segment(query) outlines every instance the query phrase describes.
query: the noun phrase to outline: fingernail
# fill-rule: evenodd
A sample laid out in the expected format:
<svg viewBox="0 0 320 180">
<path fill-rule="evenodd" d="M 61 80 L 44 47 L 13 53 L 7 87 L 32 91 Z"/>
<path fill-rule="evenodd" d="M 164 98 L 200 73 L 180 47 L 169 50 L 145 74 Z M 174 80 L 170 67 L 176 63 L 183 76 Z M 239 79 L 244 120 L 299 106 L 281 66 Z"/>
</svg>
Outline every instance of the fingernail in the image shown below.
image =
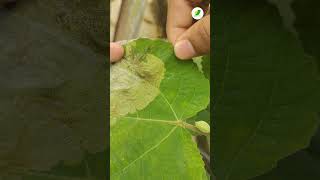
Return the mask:
<svg viewBox="0 0 320 180">
<path fill-rule="evenodd" d="M 183 59 L 183 60 L 187 59 L 191 59 L 191 58 L 195 57 L 196 53 L 194 48 L 190 41 L 188 40 L 182 40 L 180 41 L 179 41 L 175 44 L 174 49 L 175 54 L 179 59 Z"/>
</svg>

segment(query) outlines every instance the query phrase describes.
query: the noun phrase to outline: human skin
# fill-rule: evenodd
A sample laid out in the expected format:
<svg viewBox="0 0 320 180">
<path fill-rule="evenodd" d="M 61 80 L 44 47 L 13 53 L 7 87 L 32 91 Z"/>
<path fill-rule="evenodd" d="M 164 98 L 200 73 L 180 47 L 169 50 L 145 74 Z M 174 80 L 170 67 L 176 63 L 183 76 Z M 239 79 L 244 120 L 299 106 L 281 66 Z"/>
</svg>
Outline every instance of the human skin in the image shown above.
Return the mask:
<svg viewBox="0 0 320 180">
<path fill-rule="evenodd" d="M 123 47 L 120 44 L 116 43 L 112 43 L 114 42 L 110 43 L 110 62 L 114 62 L 118 61 L 123 57 L 124 51 Z"/>
<path fill-rule="evenodd" d="M 210 15 L 205 16 L 200 20 L 195 23 L 191 15 L 192 9 L 197 5 L 201 6 L 201 0 L 168 0 L 168 4 L 167 23 L 166 28 L 168 39 L 174 46 L 174 50 L 175 54 L 178 58 L 183 60 L 188 59 L 202 55 L 207 54 L 210 50 Z M 110 61 L 115 62 L 121 59 L 124 53 L 123 47 L 117 43 L 110 43 Z"/>
<path fill-rule="evenodd" d="M 168 4 L 167 23 L 166 28 L 168 39 L 174 46 L 174 50 L 177 57 L 182 60 L 186 59 L 190 59 L 194 57 L 206 54 L 210 51 L 210 15 L 206 15 L 200 20 L 195 23 L 191 15 L 192 9 L 197 5 L 201 6 L 201 0 L 194 1 L 188 0 L 168 0 Z"/>
</svg>

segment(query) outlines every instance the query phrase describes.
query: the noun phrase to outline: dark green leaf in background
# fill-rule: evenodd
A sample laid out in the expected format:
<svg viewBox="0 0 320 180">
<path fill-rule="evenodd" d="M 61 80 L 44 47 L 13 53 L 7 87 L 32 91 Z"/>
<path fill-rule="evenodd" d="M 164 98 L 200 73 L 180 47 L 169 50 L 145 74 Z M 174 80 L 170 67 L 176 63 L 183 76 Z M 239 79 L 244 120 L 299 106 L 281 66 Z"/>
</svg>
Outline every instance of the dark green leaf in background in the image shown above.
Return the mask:
<svg viewBox="0 0 320 180">
<path fill-rule="evenodd" d="M 309 147 L 282 160 L 280 162 L 277 168 L 273 169 L 271 172 L 254 179 L 258 180 L 276 180 L 291 179 L 289 180 L 302 179 L 315 180 L 320 179 L 320 165 L 319 161 L 320 151 L 320 132 L 319 127 L 317 133 L 313 137 L 311 143 Z M 319 8 L 320 2 L 315 0 L 293 0 L 289 7 L 294 15 L 295 19 L 293 23 L 295 31 L 304 48 L 306 54 L 315 58 L 315 63 L 317 63 L 318 69 L 319 73 L 320 61 L 320 47 L 319 43 L 320 37 L 319 30 L 320 32 L 320 13 Z M 284 11 L 283 13 L 286 15 Z"/>
<path fill-rule="evenodd" d="M 315 100 L 318 90 L 316 68 L 313 58 L 307 56 L 299 42 L 295 37 L 283 27 L 280 16 L 276 8 L 263 1 L 231 0 L 215 2 L 213 15 L 215 24 L 213 37 L 215 46 L 214 59 L 212 63 L 214 96 L 213 116 L 214 130 L 212 131 L 214 140 L 213 149 L 213 165 L 215 174 L 219 180 L 242 180 L 249 179 L 269 171 L 277 165 L 277 161 L 307 146 L 311 137 L 314 133 L 317 126 L 316 112 L 320 101 Z"/>
<path fill-rule="evenodd" d="M 106 113 L 106 55 L 101 51 L 107 47 L 95 41 L 104 39 L 107 35 L 94 31 L 101 28 L 105 31 L 102 26 L 91 25 L 89 19 L 97 17 L 95 23 L 106 25 L 101 19 L 106 19 L 107 15 L 101 5 L 107 3 L 103 1 L 56 1 L 37 1 L 33 0 L 27 1 L 18 1 L 16 6 L 9 9 L 0 7 L 0 59 L 1 63 L 0 70 L 0 148 L 0 179 L 29 179 L 33 180 L 38 179 L 44 180 L 59 179 L 79 179 L 92 178 L 105 179 L 107 175 L 107 143 L 106 138 L 107 122 L 102 120 L 107 118 Z M 59 20 L 59 16 L 67 18 L 63 23 Z"/>
<path fill-rule="evenodd" d="M 298 36 L 304 47 L 306 54 L 310 55 L 315 58 L 318 68 L 318 83 L 320 87 L 320 84 L 320 45 L 318 42 L 320 41 L 320 13 L 319 8 L 320 2 L 315 0 L 295 0 L 292 4 L 292 8 L 296 18 L 294 24 Z M 320 156 L 320 128 L 313 138 L 311 144 L 308 149 L 313 153 Z M 317 111 L 320 111 L 319 107 Z M 316 177 L 320 178 L 320 176 Z"/>
<path fill-rule="evenodd" d="M 26 1 L 22 0 L 17 3 L 17 7 L 13 10 L 17 13 L 23 16 L 28 17 L 28 19 L 39 22 L 45 25 L 50 28 L 58 29 L 62 31 L 68 36 L 74 38 L 82 44 L 103 55 L 105 55 L 107 49 L 108 25 L 107 21 L 108 15 L 107 5 L 108 1 L 104 0 L 32 0 L 28 0 Z"/>
<path fill-rule="evenodd" d="M 318 69 L 320 69 L 320 48 L 319 44 L 320 40 L 320 13 L 319 8 L 320 2 L 316 0 L 294 0 L 292 4 L 292 8 L 296 18 L 295 19 L 294 26 L 297 32 L 298 36 L 302 43 L 307 54 L 314 56 L 317 59 Z"/>
<path fill-rule="evenodd" d="M 302 150 L 283 159 L 279 162 L 277 167 L 271 171 L 261 176 L 251 179 L 254 180 L 299 180 L 303 179 L 314 180 L 318 180 L 320 177 L 320 162 L 319 143 L 320 145 L 319 137 L 320 131 L 318 131 L 317 135 L 313 137 L 311 145 L 306 149 Z"/>
<path fill-rule="evenodd" d="M 318 180 L 320 176 L 320 170 L 319 172 L 320 162 L 320 156 L 313 154 L 306 150 L 303 150 L 288 157 L 283 160 L 279 161 L 278 165 L 279 166 L 270 172 L 257 178 L 251 179 L 254 180 L 300 180 L 304 179 L 311 180 Z"/>
</svg>

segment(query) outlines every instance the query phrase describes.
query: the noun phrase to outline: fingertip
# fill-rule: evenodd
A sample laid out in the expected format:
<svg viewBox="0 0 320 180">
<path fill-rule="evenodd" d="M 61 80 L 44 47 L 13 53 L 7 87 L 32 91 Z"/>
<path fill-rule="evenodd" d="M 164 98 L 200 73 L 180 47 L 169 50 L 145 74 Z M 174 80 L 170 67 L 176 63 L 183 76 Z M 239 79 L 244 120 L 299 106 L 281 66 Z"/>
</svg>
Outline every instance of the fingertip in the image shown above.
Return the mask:
<svg viewBox="0 0 320 180">
<path fill-rule="evenodd" d="M 123 56 L 124 54 L 124 50 L 122 46 L 120 44 L 116 43 L 110 43 L 110 61 L 113 62 L 119 61 Z"/>
<path fill-rule="evenodd" d="M 193 46 L 189 40 L 181 40 L 176 43 L 174 47 L 174 51 L 176 56 L 177 57 L 182 60 L 185 60 L 190 59 L 196 56 L 196 52 Z"/>
</svg>

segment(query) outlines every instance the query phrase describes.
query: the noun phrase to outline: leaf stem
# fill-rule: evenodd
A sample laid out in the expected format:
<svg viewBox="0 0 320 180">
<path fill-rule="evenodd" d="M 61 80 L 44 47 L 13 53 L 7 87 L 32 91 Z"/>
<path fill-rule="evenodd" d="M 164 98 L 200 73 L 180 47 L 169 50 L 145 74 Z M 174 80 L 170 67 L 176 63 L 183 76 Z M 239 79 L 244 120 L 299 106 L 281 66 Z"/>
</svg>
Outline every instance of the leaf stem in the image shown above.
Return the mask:
<svg viewBox="0 0 320 180">
<path fill-rule="evenodd" d="M 140 121 L 154 122 L 163 123 L 174 125 L 177 125 L 177 122 L 175 120 L 169 121 L 171 120 L 166 120 L 152 119 L 145 118 L 131 117 L 124 117 L 124 118 L 137 120 Z"/>
<path fill-rule="evenodd" d="M 138 121 L 153 122 L 163 123 L 172 125 L 177 126 L 184 128 L 185 128 L 194 132 L 198 134 L 205 135 L 205 136 L 209 136 L 209 134 L 208 133 L 204 133 L 200 131 L 193 125 L 186 122 L 182 120 L 167 120 L 151 119 L 146 118 L 130 117 L 125 117 L 123 118 L 138 120 Z"/>
</svg>

